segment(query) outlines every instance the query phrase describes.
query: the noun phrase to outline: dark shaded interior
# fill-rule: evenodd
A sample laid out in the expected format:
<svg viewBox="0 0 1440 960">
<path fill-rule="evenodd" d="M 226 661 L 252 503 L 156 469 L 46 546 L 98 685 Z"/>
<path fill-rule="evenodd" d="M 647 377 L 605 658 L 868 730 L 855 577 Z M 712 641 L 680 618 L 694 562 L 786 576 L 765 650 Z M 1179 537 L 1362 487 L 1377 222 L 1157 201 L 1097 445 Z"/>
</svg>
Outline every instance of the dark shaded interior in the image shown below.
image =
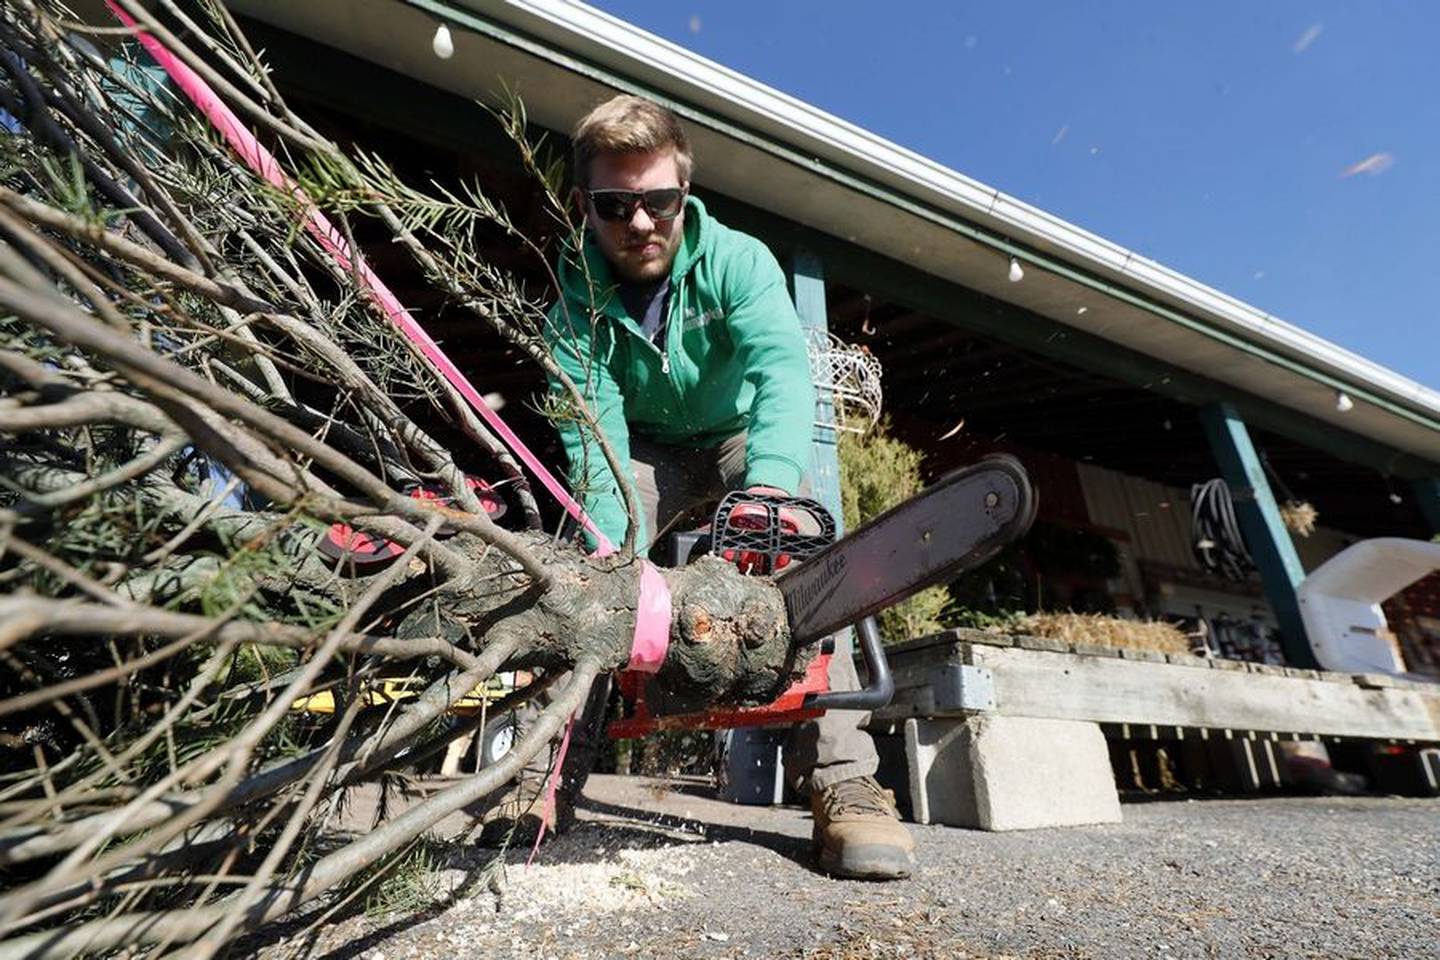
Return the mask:
<svg viewBox="0 0 1440 960">
<path fill-rule="evenodd" d="M 832 282 L 829 299 L 831 329 L 842 338 L 871 350 L 884 366 L 885 407 L 899 436 L 927 452 L 931 469 L 942 472 L 994 449 L 1051 454 L 1186 489 L 1219 473 L 1195 408 L 1159 392 L 1137 387 L 967 331 L 949 323 L 879 301 L 860 290 Z M 1299 498 L 1313 503 L 1324 525 L 1360 536 L 1429 536 L 1406 482 L 1388 479 L 1374 467 L 1343 460 L 1275 434 L 1252 429 L 1252 438 L 1269 467 L 1270 482 L 1278 499 Z M 948 438 L 941 440 L 963 420 L 965 426 Z"/>
</svg>

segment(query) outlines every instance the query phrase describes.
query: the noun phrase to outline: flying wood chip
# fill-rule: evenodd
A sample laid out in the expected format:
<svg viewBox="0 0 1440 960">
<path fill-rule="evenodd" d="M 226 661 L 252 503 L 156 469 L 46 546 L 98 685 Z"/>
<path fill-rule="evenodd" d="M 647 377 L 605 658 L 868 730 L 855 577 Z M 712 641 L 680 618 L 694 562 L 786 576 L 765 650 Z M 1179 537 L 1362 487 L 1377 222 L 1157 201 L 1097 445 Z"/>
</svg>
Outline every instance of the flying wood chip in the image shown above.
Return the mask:
<svg viewBox="0 0 1440 960">
<path fill-rule="evenodd" d="M 937 439 L 942 441 L 948 439 L 955 435 L 962 430 L 965 424 L 965 419 L 962 417 L 958 423 L 943 435 Z"/>
</svg>

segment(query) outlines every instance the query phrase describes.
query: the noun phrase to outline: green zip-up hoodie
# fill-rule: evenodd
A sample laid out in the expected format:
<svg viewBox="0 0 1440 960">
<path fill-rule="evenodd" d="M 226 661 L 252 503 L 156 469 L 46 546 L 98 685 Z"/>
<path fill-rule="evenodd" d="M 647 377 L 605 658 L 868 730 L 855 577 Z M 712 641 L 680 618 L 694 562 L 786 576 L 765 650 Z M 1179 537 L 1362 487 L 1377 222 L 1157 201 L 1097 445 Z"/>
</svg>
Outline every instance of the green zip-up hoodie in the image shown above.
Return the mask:
<svg viewBox="0 0 1440 960">
<path fill-rule="evenodd" d="M 616 294 L 609 265 L 591 236 L 583 247 L 588 276 L 571 257 L 562 257 L 558 267 L 562 296 L 548 313 L 546 339 L 561 369 L 581 389 L 621 464 L 630 464 L 630 431 L 663 443 L 709 448 L 748 428 L 746 486 L 765 485 L 795 493 L 808 466 L 814 401 L 804 337 L 779 264 L 762 242 L 711 219 L 698 197 L 688 197 L 682 241 L 672 265 L 663 352 L 647 340 Z M 595 524 L 618 545 L 627 531 L 623 500 L 598 445 L 572 420 L 558 426 L 570 466 L 570 481 Z M 650 532 L 637 530 L 637 544 L 646 545 Z"/>
</svg>

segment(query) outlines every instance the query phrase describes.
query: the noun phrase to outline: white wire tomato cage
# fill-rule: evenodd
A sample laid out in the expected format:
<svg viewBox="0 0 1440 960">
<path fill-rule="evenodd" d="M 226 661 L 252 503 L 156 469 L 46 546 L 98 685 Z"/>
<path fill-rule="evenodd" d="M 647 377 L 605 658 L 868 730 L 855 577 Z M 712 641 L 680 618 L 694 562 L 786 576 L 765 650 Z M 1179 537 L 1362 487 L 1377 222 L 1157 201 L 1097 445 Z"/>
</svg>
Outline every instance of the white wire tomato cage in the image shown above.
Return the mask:
<svg viewBox="0 0 1440 960">
<path fill-rule="evenodd" d="M 816 426 L 863 435 L 879 422 L 883 400 L 881 382 L 882 368 L 878 359 L 863 347 L 846 343 L 830 332 L 810 331 L 807 347 L 812 378 L 821 410 L 828 398 L 833 408 L 833 423 L 822 417 L 817 418 Z"/>
</svg>

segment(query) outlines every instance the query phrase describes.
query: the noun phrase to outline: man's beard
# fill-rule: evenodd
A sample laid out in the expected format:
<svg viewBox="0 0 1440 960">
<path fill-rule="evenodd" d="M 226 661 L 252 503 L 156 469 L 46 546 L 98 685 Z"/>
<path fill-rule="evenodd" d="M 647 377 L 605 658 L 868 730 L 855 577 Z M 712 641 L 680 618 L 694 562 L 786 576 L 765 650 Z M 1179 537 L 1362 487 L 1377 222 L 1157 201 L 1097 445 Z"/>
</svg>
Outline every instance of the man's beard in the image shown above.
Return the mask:
<svg viewBox="0 0 1440 960">
<path fill-rule="evenodd" d="M 668 244 L 666 238 L 655 236 L 627 238 L 618 255 L 611 262 L 622 280 L 631 283 L 647 283 L 658 282 L 669 274 L 679 247 L 680 231 L 677 230 Z M 660 248 L 659 255 L 643 259 L 638 259 L 639 248 L 652 243 Z"/>
</svg>

